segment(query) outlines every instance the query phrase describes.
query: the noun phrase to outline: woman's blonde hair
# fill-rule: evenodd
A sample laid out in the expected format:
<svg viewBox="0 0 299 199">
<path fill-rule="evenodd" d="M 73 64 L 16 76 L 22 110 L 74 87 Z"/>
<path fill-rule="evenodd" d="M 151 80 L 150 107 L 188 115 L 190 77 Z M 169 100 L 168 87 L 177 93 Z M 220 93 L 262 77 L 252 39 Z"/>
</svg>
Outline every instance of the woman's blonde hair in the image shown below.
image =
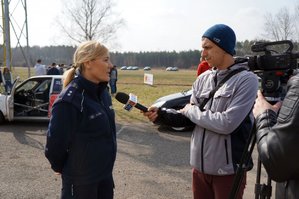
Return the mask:
<svg viewBox="0 0 299 199">
<path fill-rule="evenodd" d="M 79 69 L 80 72 L 84 71 L 84 62 L 90 61 L 104 55 L 108 52 L 108 49 L 97 41 L 90 40 L 92 41 L 87 41 L 80 44 L 76 50 L 73 57 L 73 63 L 72 68 L 71 68 L 64 73 L 64 75 L 63 88 L 64 88 L 73 80 L 75 75 L 76 69 Z"/>
</svg>

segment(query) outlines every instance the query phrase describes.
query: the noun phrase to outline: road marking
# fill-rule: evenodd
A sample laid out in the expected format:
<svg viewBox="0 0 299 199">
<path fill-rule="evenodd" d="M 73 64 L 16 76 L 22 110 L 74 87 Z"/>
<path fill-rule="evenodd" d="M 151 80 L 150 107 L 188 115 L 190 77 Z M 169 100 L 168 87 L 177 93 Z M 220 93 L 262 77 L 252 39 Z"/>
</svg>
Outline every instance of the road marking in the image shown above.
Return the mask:
<svg viewBox="0 0 299 199">
<path fill-rule="evenodd" d="M 116 132 L 116 135 L 119 135 L 123 130 L 124 128 L 125 130 L 126 126 L 122 126 L 121 129 Z"/>
</svg>

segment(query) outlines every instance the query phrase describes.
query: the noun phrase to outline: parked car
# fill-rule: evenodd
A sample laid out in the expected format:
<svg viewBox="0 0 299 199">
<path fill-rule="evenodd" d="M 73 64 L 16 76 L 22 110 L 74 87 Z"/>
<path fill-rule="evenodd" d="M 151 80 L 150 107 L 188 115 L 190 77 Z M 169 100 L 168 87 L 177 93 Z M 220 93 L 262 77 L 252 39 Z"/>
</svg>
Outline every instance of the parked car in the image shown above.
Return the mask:
<svg viewBox="0 0 299 199">
<path fill-rule="evenodd" d="M 125 68 L 122 69 L 121 67 L 121 70 L 139 70 L 139 67 L 137 66 L 122 66 Z"/>
<path fill-rule="evenodd" d="M 178 71 L 178 67 L 172 67 L 172 71 Z"/>
<path fill-rule="evenodd" d="M 127 70 L 127 66 L 123 66 L 119 69 L 122 70 Z"/>
<path fill-rule="evenodd" d="M 176 67 L 168 67 L 167 66 L 166 71 L 178 71 L 178 68 Z"/>
<path fill-rule="evenodd" d="M 22 82 L 18 85 L 18 77 L 13 84 L 12 90 L 9 95 L 0 94 L 0 123 L 3 123 L 5 121 L 24 120 L 35 121 L 48 121 L 50 117 L 51 113 L 51 108 L 55 100 L 62 89 L 62 75 L 47 75 L 43 76 L 37 76 L 31 77 Z"/>
<path fill-rule="evenodd" d="M 159 108 L 169 108 L 177 110 L 182 109 L 187 104 L 190 102 L 190 98 L 192 94 L 192 90 L 186 90 L 188 91 L 184 91 L 168 95 L 162 97 L 158 99 L 151 105 Z M 172 129 L 176 131 L 183 131 L 190 130 L 194 128 L 194 124 L 193 126 L 174 127 L 169 127 Z"/>
<path fill-rule="evenodd" d="M 149 66 L 145 66 L 147 67 L 144 67 L 145 72 L 146 71 L 151 70 L 151 67 Z"/>
<path fill-rule="evenodd" d="M 132 70 L 139 70 L 139 67 L 137 66 L 132 66 Z"/>
<path fill-rule="evenodd" d="M 168 67 L 167 66 L 166 71 L 171 71 L 172 69 L 172 67 Z"/>
</svg>

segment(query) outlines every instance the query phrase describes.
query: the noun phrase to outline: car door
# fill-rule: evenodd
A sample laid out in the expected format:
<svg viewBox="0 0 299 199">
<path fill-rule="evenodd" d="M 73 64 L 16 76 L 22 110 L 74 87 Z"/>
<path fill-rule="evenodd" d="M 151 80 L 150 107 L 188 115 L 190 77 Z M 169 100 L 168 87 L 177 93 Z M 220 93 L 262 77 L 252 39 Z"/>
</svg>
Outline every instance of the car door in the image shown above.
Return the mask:
<svg viewBox="0 0 299 199">
<path fill-rule="evenodd" d="M 63 86 L 61 85 L 63 85 L 62 80 L 62 78 L 54 78 L 50 93 L 49 104 L 48 112 L 48 116 L 50 119 L 51 115 L 52 106 L 54 102 L 58 96 L 61 91 Z"/>
<path fill-rule="evenodd" d="M 18 76 L 13 83 L 12 89 L 10 95 L 8 95 L 6 99 L 8 100 L 6 100 L 7 114 L 7 119 L 8 121 L 12 121 L 14 117 L 14 96 L 17 84 L 17 83 L 19 80 L 19 76 Z"/>
<path fill-rule="evenodd" d="M 47 116 L 48 112 L 49 90 L 51 83 L 51 77 L 49 76 L 42 77 L 36 76 L 37 77 L 32 77 L 26 80 L 19 85 L 17 87 L 14 94 L 14 118 L 23 119 L 28 119 L 33 117 L 37 117 L 41 118 Z"/>
</svg>

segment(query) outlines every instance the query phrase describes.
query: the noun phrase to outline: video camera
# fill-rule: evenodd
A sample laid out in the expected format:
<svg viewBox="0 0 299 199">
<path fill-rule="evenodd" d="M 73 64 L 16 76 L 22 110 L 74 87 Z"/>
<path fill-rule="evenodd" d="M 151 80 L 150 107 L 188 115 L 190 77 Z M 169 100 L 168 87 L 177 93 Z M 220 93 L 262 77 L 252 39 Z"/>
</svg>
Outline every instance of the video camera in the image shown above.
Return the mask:
<svg viewBox="0 0 299 199">
<path fill-rule="evenodd" d="M 293 43 L 287 39 L 282 41 L 270 42 L 262 42 L 256 43 L 250 48 L 254 52 L 265 52 L 261 55 L 249 56 L 248 59 L 248 65 L 251 70 L 261 78 L 261 85 L 262 92 L 269 103 L 273 104 L 278 101 L 283 100 L 286 94 L 286 86 L 290 76 L 294 74 L 298 67 L 297 59 L 299 58 L 299 53 L 293 53 Z M 284 50 L 282 53 L 278 53 L 278 50 Z"/>
</svg>

